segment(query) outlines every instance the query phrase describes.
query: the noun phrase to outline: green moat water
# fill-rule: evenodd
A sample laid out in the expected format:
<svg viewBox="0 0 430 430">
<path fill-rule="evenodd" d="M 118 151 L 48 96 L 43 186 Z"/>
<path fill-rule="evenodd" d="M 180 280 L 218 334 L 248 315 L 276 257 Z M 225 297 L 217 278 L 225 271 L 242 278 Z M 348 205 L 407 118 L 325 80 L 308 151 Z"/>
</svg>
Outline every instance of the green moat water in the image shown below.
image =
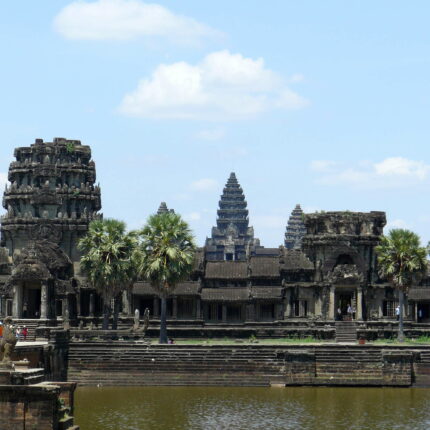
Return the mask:
<svg viewBox="0 0 430 430">
<path fill-rule="evenodd" d="M 263 388 L 185 387 L 80 387 L 76 393 L 75 422 L 84 430 L 185 430 L 262 429 L 267 430 L 290 429 L 389 430 L 393 429 L 426 430 L 430 428 L 430 389 L 392 388 L 341 388 L 319 387 Z"/>
</svg>

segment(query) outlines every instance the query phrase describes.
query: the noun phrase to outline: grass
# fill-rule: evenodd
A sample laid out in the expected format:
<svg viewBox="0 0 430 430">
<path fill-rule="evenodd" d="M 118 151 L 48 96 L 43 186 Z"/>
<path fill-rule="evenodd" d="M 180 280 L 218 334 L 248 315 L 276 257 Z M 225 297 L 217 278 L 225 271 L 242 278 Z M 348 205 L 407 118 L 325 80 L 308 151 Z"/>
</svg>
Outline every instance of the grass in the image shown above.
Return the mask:
<svg viewBox="0 0 430 430">
<path fill-rule="evenodd" d="M 417 338 L 405 338 L 403 342 L 398 342 L 397 338 L 383 339 L 378 339 L 374 341 L 372 341 L 372 343 L 377 344 L 387 344 L 400 345 L 405 344 L 409 345 L 418 344 L 430 344 L 430 336 L 421 336 Z"/>
</svg>

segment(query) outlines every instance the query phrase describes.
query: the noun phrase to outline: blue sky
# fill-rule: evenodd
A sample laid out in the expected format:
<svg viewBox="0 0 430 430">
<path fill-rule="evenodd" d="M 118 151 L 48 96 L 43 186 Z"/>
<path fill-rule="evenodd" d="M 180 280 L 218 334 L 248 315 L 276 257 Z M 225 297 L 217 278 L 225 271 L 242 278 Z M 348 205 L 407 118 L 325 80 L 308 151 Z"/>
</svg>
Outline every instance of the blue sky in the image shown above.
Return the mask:
<svg viewBox="0 0 430 430">
<path fill-rule="evenodd" d="M 211 2 L 193 1 L 146 3 L 136 0 L 101 0 L 89 2 L 54 1 L 0 3 L 0 130 L 0 184 L 4 184 L 14 148 L 31 144 L 36 137 L 51 140 L 54 136 L 78 139 L 91 146 L 102 190 L 103 214 L 125 220 L 131 228 L 137 228 L 164 201 L 188 219 L 201 245 L 215 223 L 219 196 L 230 172 L 234 170 L 244 190 L 250 212 L 250 223 L 264 246 L 281 245 L 288 217 L 297 202 L 307 211 L 323 210 L 386 211 L 390 227 L 407 227 L 419 233 L 426 244 L 430 237 L 430 206 L 428 196 L 430 181 L 430 29 L 430 4 L 425 1 L 323 1 L 223 1 Z"/>
</svg>

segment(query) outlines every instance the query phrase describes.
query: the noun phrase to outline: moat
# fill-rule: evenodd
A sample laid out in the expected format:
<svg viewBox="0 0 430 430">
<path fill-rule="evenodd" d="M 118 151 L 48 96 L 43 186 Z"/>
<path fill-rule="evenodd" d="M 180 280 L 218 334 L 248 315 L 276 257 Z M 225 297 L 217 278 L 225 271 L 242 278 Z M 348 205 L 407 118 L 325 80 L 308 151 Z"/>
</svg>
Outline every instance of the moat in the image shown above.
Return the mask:
<svg viewBox="0 0 430 430">
<path fill-rule="evenodd" d="M 82 430 L 157 430 L 244 429 L 302 429 L 309 430 L 325 428 L 330 429 L 368 430 L 387 429 L 407 429 L 422 430 L 430 428 L 430 390 L 419 388 L 358 388 L 304 387 L 269 388 L 180 387 L 80 387 L 76 393 L 76 406 L 75 417 Z"/>
</svg>

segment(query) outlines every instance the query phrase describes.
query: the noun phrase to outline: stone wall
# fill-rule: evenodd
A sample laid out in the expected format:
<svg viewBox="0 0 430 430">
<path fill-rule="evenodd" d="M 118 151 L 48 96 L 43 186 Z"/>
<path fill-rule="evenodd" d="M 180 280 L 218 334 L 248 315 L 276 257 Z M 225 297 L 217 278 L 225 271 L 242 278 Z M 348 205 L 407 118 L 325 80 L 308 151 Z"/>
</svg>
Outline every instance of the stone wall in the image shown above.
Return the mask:
<svg viewBox="0 0 430 430">
<path fill-rule="evenodd" d="M 302 345 L 280 346 L 250 345 L 225 346 L 181 345 L 148 345 L 125 341 L 99 342 L 78 341 L 70 343 L 69 356 L 68 379 L 78 382 L 83 385 L 202 385 L 247 386 L 268 386 L 272 384 L 293 385 L 399 386 L 428 385 L 430 381 L 430 347 L 413 348 L 409 347 L 382 347 L 374 345 Z"/>
<path fill-rule="evenodd" d="M 65 429 L 78 430 L 78 427 L 73 425 L 73 394 L 76 387 L 75 383 L 43 383 L 41 384 L 27 386 L 7 385 L 0 385 L 0 426 L 1 430 L 16 430 L 20 429 L 49 430 L 61 430 Z"/>
</svg>

